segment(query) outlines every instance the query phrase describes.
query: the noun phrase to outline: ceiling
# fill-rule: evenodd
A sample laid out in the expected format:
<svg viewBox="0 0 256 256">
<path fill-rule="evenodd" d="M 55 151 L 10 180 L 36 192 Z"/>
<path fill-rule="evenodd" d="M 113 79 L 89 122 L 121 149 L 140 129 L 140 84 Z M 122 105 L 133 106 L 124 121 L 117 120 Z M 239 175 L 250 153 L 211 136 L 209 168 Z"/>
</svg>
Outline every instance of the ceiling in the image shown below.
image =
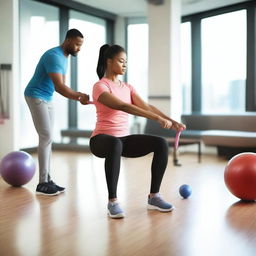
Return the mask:
<svg viewBox="0 0 256 256">
<path fill-rule="evenodd" d="M 147 16 L 147 0 L 74 0 L 76 1 L 93 7 L 114 13 L 120 16 L 131 17 Z M 249 1 L 247 0 L 181 0 L 182 6 L 182 15 L 187 15 L 195 13 L 209 10 L 230 5 L 234 4 Z M 163 0 L 166 1 L 168 0 Z"/>
</svg>

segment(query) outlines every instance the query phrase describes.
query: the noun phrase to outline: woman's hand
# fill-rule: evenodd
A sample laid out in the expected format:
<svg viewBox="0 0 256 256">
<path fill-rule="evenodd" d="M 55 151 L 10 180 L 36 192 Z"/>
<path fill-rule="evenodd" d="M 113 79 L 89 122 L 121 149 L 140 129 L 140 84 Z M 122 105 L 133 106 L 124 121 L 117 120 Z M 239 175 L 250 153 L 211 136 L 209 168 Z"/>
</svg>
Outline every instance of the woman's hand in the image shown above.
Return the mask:
<svg viewBox="0 0 256 256">
<path fill-rule="evenodd" d="M 161 127 L 167 129 L 171 129 L 172 125 L 173 127 L 173 122 L 169 120 L 163 118 L 159 116 L 158 120 L 157 120 Z"/>
<path fill-rule="evenodd" d="M 159 119 L 157 120 L 161 127 L 167 129 L 172 129 L 177 131 L 181 131 L 186 129 L 186 126 L 184 124 L 177 122 L 173 120 L 171 121 L 167 119 L 163 118 L 159 116 Z"/>
<path fill-rule="evenodd" d="M 181 131 L 186 129 L 186 126 L 184 124 L 174 121 L 172 121 L 173 124 L 171 128 L 177 131 Z"/>
</svg>

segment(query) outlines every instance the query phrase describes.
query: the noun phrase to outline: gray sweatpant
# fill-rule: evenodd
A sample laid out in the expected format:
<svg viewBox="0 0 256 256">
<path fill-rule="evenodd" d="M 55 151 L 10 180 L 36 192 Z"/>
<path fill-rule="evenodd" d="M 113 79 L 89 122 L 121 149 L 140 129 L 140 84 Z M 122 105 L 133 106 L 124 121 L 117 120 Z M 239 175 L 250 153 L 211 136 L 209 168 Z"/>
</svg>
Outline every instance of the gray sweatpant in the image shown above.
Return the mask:
<svg viewBox="0 0 256 256">
<path fill-rule="evenodd" d="M 38 154 L 39 168 L 39 183 L 44 182 L 48 182 L 50 179 L 50 161 L 52 148 L 53 134 L 53 127 L 54 119 L 53 110 L 53 106 L 52 102 L 48 102 L 38 98 L 25 97 L 27 103 L 29 107 L 32 117 L 35 128 L 39 136 Z"/>
</svg>

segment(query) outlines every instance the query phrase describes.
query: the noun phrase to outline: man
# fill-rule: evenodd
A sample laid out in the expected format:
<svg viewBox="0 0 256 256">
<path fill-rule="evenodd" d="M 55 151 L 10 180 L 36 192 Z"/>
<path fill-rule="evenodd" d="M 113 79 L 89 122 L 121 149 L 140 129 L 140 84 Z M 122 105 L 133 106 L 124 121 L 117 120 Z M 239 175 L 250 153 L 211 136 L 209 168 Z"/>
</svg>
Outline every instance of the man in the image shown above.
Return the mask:
<svg viewBox="0 0 256 256">
<path fill-rule="evenodd" d="M 35 128 L 39 136 L 38 156 L 39 164 L 39 183 L 36 189 L 36 194 L 49 195 L 56 195 L 65 190 L 65 188 L 57 185 L 51 180 L 50 173 L 50 161 L 52 148 L 53 132 L 53 111 L 52 96 L 55 91 L 67 98 L 74 100 L 80 101 L 81 104 L 86 104 L 89 99 L 89 95 L 74 91 L 72 89 L 65 85 L 65 76 L 67 68 L 68 55 L 76 56 L 80 49 L 83 43 L 83 36 L 81 32 L 76 29 L 72 29 L 67 32 L 64 42 L 59 46 L 51 49 L 45 52 L 40 59 L 36 67 L 34 75 L 28 84 L 25 90 L 25 98 L 30 110 Z"/>
</svg>

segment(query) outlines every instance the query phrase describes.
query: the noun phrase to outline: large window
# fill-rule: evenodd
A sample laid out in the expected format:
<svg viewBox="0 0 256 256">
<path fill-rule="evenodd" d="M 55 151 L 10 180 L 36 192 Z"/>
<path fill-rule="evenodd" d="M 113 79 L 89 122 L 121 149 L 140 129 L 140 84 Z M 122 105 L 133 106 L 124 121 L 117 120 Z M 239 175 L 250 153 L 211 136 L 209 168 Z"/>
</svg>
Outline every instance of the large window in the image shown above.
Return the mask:
<svg viewBox="0 0 256 256">
<path fill-rule="evenodd" d="M 245 101 L 246 93 L 245 89 L 246 81 L 246 10 L 242 10 L 203 19 L 201 23 L 202 35 L 202 108 L 202 113 L 236 113 L 245 111 Z"/>
<path fill-rule="evenodd" d="M 93 8 L 88 9 L 86 5 L 69 3 L 66 8 L 64 2 L 58 6 L 42 3 L 43 1 L 21 0 L 20 5 L 20 96 L 21 113 L 20 118 L 20 126 L 22 129 L 22 134 L 19 145 L 20 148 L 27 148 L 36 147 L 38 143 L 38 137 L 33 124 L 30 112 L 24 98 L 24 90 L 33 75 L 37 64 L 40 58 L 45 51 L 61 44 L 60 39 L 65 37 L 66 31 L 70 28 L 77 28 L 84 34 L 84 44 L 81 51 L 76 59 L 69 57 L 68 70 L 66 76 L 66 85 L 70 85 L 75 90 L 87 93 L 91 96 L 93 84 L 98 80 L 96 72 L 96 68 L 99 50 L 102 45 L 106 43 L 106 38 L 112 39 L 112 25 L 115 15 Z M 95 111 L 95 107 L 91 105 L 86 106 L 79 104 L 77 106 L 78 111 L 74 111 L 76 102 L 72 101 L 72 104 L 68 104 L 70 100 L 54 92 L 53 101 L 55 113 L 54 132 L 54 142 L 61 142 L 61 130 L 66 129 L 71 125 L 80 129 L 94 129 L 96 118 Z M 110 31 L 107 38 L 107 29 Z M 90 14 L 85 14 L 88 10 Z"/>
<path fill-rule="evenodd" d="M 182 75 L 181 76 L 182 96 L 182 113 L 187 113 L 185 114 L 191 113 L 191 94 L 192 96 L 191 89 L 191 24 L 190 22 L 186 22 L 181 24 L 181 71 Z"/>
<path fill-rule="evenodd" d="M 58 8 L 44 4 L 29 0 L 22 0 L 20 6 L 20 84 L 21 82 L 20 91 L 20 104 L 21 108 L 20 113 L 20 125 L 22 132 L 21 131 L 22 136 L 19 136 L 20 140 L 20 147 L 22 148 L 33 147 L 37 145 L 38 141 L 38 137 L 35 130 L 29 110 L 24 98 L 24 90 L 35 70 L 35 68 L 41 56 L 46 50 L 59 45 L 59 15 Z M 55 120 L 54 136 L 55 140 L 58 140 L 60 136 L 60 129 L 66 127 L 67 123 L 67 102 L 60 97 L 59 96 L 58 100 L 54 100 L 55 106 Z"/>
<path fill-rule="evenodd" d="M 78 55 L 77 64 L 77 90 L 88 94 L 92 95 L 92 88 L 95 83 L 99 80 L 96 73 L 96 69 L 98 60 L 99 50 L 102 45 L 106 43 L 106 21 L 102 19 L 81 13 L 75 11 L 71 11 L 70 13 L 69 28 L 76 28 L 80 30 L 84 36 L 84 43 L 80 52 Z M 95 107 L 91 105 L 83 106 L 85 105 L 78 104 L 78 129 L 86 129 L 90 130 L 94 129 L 96 120 Z"/>
</svg>

